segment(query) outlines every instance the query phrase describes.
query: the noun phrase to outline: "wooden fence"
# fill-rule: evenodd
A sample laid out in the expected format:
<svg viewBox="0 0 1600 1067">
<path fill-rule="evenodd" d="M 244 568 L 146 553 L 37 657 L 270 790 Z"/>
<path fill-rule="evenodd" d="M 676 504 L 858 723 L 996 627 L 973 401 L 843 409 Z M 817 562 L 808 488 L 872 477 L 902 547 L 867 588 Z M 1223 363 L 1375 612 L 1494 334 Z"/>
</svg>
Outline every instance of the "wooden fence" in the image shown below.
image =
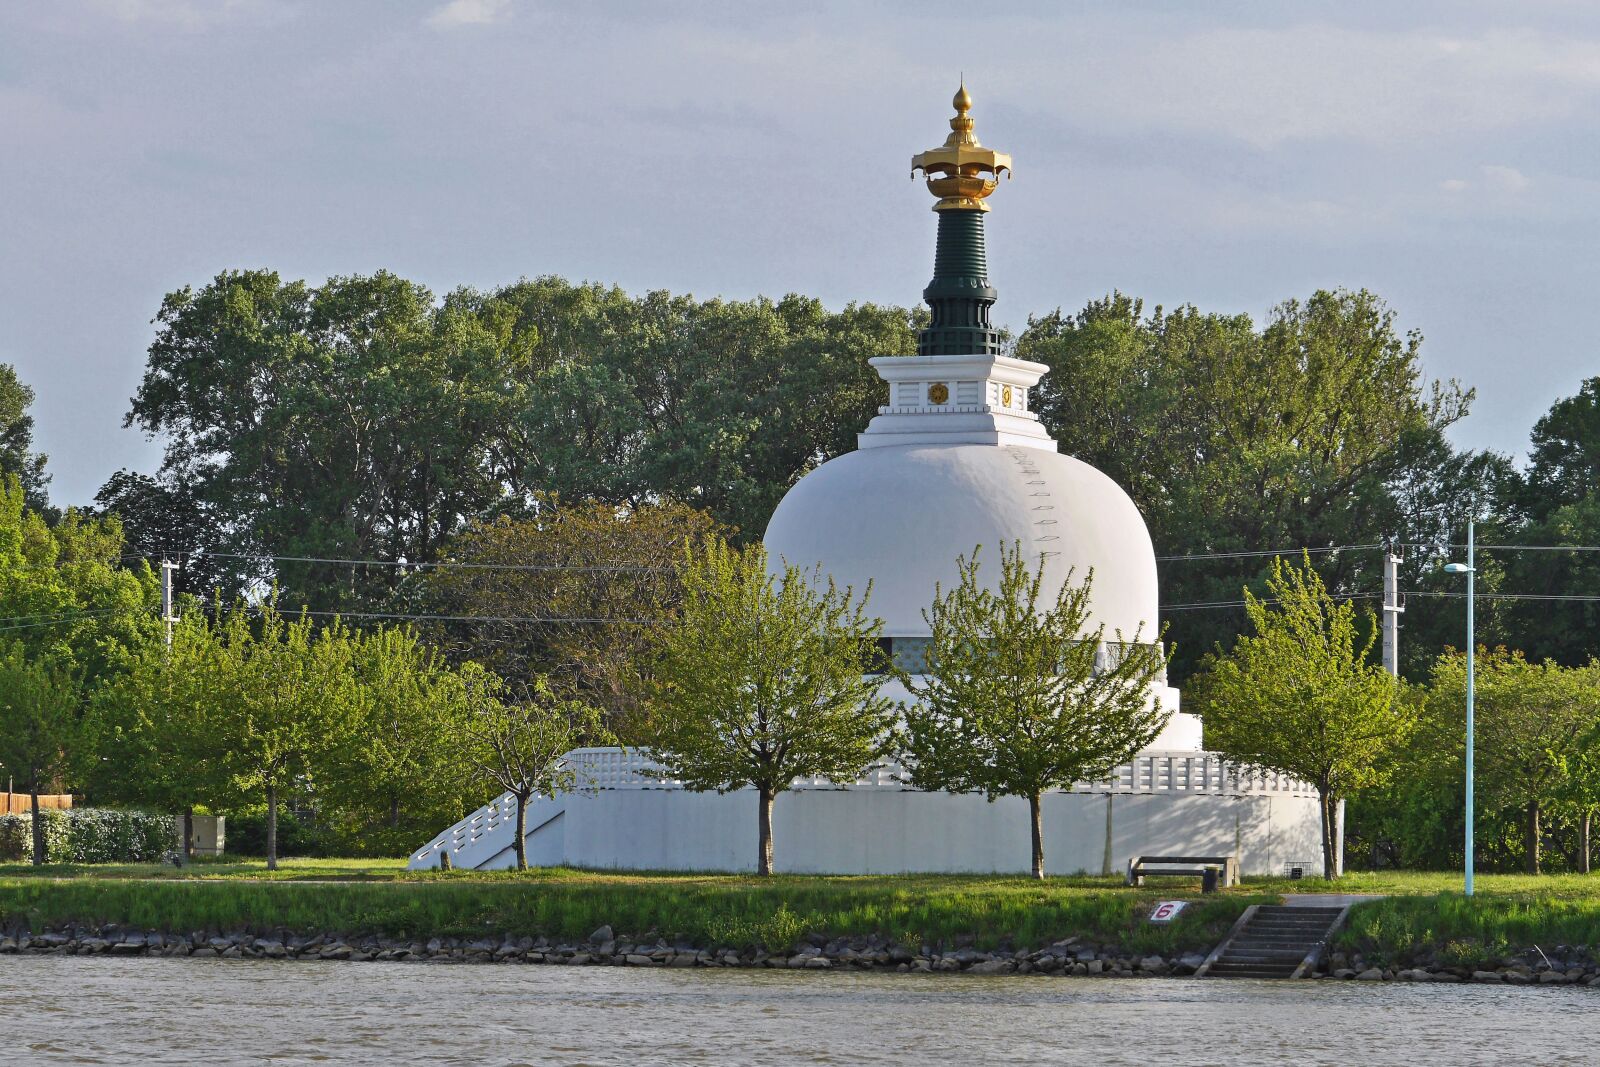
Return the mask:
<svg viewBox="0 0 1600 1067">
<path fill-rule="evenodd" d="M 9 814 L 26 814 L 31 812 L 31 796 L 27 793 L 11 793 L 0 791 L 0 813 Z M 39 800 L 41 809 L 69 809 L 73 806 L 71 794 L 41 794 Z"/>
</svg>

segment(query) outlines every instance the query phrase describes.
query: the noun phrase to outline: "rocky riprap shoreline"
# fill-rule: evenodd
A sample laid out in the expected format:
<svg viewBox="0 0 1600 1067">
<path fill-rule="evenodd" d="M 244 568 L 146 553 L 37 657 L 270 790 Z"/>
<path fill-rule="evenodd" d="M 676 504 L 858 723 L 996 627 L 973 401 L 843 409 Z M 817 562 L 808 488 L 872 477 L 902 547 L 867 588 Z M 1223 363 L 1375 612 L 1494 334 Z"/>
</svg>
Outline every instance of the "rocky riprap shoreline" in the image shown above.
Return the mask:
<svg viewBox="0 0 1600 1067">
<path fill-rule="evenodd" d="M 35 954 L 355 961 L 534 964 L 589 966 L 752 968 L 1062 976 L 1160 977 L 1192 975 L 1206 959 L 1202 952 L 1170 956 L 1132 953 L 1121 947 L 1068 938 L 1041 949 L 980 950 L 972 947 L 915 946 L 877 936 L 828 939 L 812 934 L 781 953 L 760 949 L 704 948 L 651 935 L 636 939 L 618 938 L 609 927 L 601 927 L 585 941 L 562 942 L 540 937 L 437 937 L 426 939 L 234 931 L 179 934 L 106 926 L 71 926 L 39 933 L 22 930 L 0 935 L 0 954 Z M 1425 962 L 1412 966 L 1383 966 L 1356 953 L 1333 952 L 1318 978 L 1369 981 L 1483 983 L 1600 986 L 1600 965 L 1588 949 L 1559 946 L 1548 955 L 1537 948 L 1490 963 L 1465 965 Z"/>
<path fill-rule="evenodd" d="M 1531 985 L 1583 985 L 1600 987 L 1600 966 L 1590 949 L 1560 945 L 1546 953 L 1537 947 L 1522 953 L 1470 964 L 1452 964 L 1429 960 L 1406 966 L 1385 965 L 1368 960 L 1358 953 L 1336 952 L 1330 955 L 1322 977 L 1347 980 Z"/>
<path fill-rule="evenodd" d="M 704 948 L 651 935 L 637 939 L 617 938 L 609 927 L 598 928 L 585 942 L 559 942 L 540 937 L 431 938 L 427 939 L 317 935 L 199 932 L 182 935 L 111 926 L 77 926 L 44 932 L 18 931 L 0 937 L 0 954 L 57 954 L 167 957 L 171 956 L 356 961 L 429 961 L 451 963 L 510 963 L 591 966 L 788 968 L 984 974 L 1043 974 L 1124 977 L 1192 974 L 1205 958 L 1198 952 L 1176 956 L 1142 955 L 1072 937 L 1038 950 L 979 950 L 971 947 L 935 948 L 908 945 L 877 937 L 827 939 L 813 936 L 780 953 L 760 949 Z"/>
</svg>

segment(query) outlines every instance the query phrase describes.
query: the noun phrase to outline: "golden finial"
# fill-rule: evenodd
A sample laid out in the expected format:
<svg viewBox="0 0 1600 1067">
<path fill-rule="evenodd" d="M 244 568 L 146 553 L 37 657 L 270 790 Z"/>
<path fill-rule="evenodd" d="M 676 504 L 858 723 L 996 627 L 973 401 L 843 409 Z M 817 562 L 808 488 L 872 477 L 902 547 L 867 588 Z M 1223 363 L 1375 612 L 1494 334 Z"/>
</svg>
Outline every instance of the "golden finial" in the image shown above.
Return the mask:
<svg viewBox="0 0 1600 1067">
<path fill-rule="evenodd" d="M 962 78 L 960 88 L 951 103 L 957 114 L 950 120 L 951 132 L 942 146 L 916 155 L 912 160 L 913 178 L 918 169 L 926 176 L 929 189 L 938 199 L 933 210 L 990 210 L 985 200 L 997 187 L 999 175 L 1003 172 L 1009 177 L 1011 170 L 1010 155 L 983 148 L 974 134 L 974 121 L 971 115 L 972 100 Z"/>
</svg>

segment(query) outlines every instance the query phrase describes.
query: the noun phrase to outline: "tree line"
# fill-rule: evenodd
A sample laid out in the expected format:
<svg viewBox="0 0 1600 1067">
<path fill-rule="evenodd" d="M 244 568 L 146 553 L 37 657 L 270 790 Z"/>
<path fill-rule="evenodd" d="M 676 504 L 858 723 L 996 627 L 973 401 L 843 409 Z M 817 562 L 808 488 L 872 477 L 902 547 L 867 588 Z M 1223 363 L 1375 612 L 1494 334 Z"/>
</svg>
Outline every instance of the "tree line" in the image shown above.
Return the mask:
<svg viewBox="0 0 1600 1067">
<path fill-rule="evenodd" d="M 1245 593 L 1252 628 L 1227 651 L 1213 651 L 1185 695 L 1204 718 L 1206 745 L 1236 760 L 1296 775 L 1316 787 L 1322 802 L 1324 868 L 1330 876 L 1339 873 L 1337 812 L 1341 801 L 1350 802 L 1349 852 L 1356 863 L 1378 867 L 1461 868 L 1465 857 L 1465 723 L 1466 655 L 1450 648 L 1436 655 L 1423 682 L 1392 678 L 1372 657 L 1377 630 L 1371 610 L 1334 597 L 1306 558 L 1297 566 L 1275 561 L 1267 585 L 1270 602 Z M 1591 826 L 1600 802 L 1600 659 L 1569 667 L 1550 659 L 1538 661 L 1502 646 L 1478 650 L 1476 668 L 1474 861 L 1481 867 L 1538 874 L 1551 867 L 1588 874 L 1592 860 Z"/>
<path fill-rule="evenodd" d="M 323 610 L 404 608 L 399 561 L 422 566 L 450 558 L 464 530 L 499 518 L 530 519 L 548 496 L 627 509 L 669 501 L 704 512 L 741 542 L 757 540 L 782 493 L 813 467 L 848 450 L 883 398 L 867 358 L 912 352 L 923 310 L 859 304 L 835 312 L 808 298 L 705 301 L 538 277 L 488 292 L 460 289 L 442 297 L 386 272 L 311 285 L 259 271 L 230 271 L 163 299 L 143 378 L 125 420 L 166 445 L 158 472 L 118 471 L 97 494 L 99 508 L 122 516 L 135 551 L 179 562 L 181 588 L 202 596 L 276 582 L 290 601 Z M 1242 553 L 1398 542 L 1409 546 L 1401 584 L 1425 594 L 1451 592 L 1436 563 L 1474 513 L 1489 543 L 1575 545 L 1599 539 L 1600 378 L 1558 404 L 1534 427 L 1524 470 L 1505 455 L 1456 448 L 1446 435 L 1471 410 L 1472 390 L 1423 376 L 1421 334 L 1400 332 L 1393 312 L 1372 292 L 1337 290 L 1279 304 L 1265 318 L 1153 307 L 1121 294 L 1029 319 L 1009 350 L 1051 367 L 1031 405 L 1064 450 L 1102 469 L 1133 495 L 1164 557 L 1163 591 L 1169 605 L 1230 602 L 1236 607 L 1172 613 L 1175 680 L 1182 683 L 1217 642 L 1230 643 L 1246 622 L 1239 587 L 1265 588 L 1267 560 Z M 1485 638 L 1572 665 L 1600 651 L 1587 635 L 1594 605 L 1506 602 L 1483 619 Z M 1486 593 L 1600 592 L 1594 556 L 1521 553 L 1491 559 Z M 1461 630 L 1463 607 L 1441 598 L 1407 614 L 1402 671 L 1422 680 L 1436 651 Z M 1372 548 L 1318 554 L 1317 570 L 1338 594 L 1372 596 L 1381 591 L 1381 554 Z"/>
<path fill-rule="evenodd" d="M 1152 698 L 1151 684 L 1167 665 L 1159 643 L 1134 636 L 1129 652 L 1107 666 L 1099 661 L 1105 628 L 1088 633 L 1092 575 L 1045 597 L 1041 565 L 1031 569 L 1017 546 L 1000 552 L 998 591 L 979 576 L 979 552 L 961 562 L 961 579 L 930 608 L 926 675 L 911 676 L 880 650 L 881 621 L 870 614 L 870 597 L 797 566 L 770 567 L 760 543 L 737 547 L 713 532 L 681 543 L 671 568 L 678 590 L 676 608 L 641 626 L 628 731 L 664 770 L 690 790 L 725 792 L 750 787 L 757 792 L 758 874 L 774 871 L 773 804 L 801 778 L 853 781 L 878 762 L 894 760 L 914 787 L 1022 797 L 1030 804 L 1033 876 L 1045 877 L 1040 800 L 1045 792 L 1103 777 L 1152 741 L 1171 713 Z M 275 600 L 204 604 L 191 598 L 168 640 L 147 623 L 136 639 L 106 648 L 103 670 L 91 676 L 66 647 L 0 641 L 0 760 L 34 796 L 34 863 L 46 861 L 38 794 L 49 781 L 66 781 L 100 799 L 191 813 L 265 807 L 267 867 L 277 867 L 277 816 L 287 800 L 309 809 L 349 847 L 404 852 L 497 791 L 514 799 L 516 866 L 526 867 L 526 813 L 531 800 L 586 785 L 564 756 L 576 746 L 615 742 L 604 711 L 541 673 L 516 686 L 472 660 L 454 667 L 410 626 L 355 629 L 336 617 L 323 622 L 279 612 Z M 897 704 L 881 692 L 890 677 L 910 685 L 917 699 Z M 108 551 L 116 549 L 115 520 L 105 520 Z M 21 500 L 15 479 L 2 491 Z"/>
<path fill-rule="evenodd" d="M 308 285 L 265 271 L 231 271 L 166 296 L 127 423 L 165 442 L 159 471 L 118 473 L 100 490 L 99 507 L 122 516 L 137 551 L 180 561 L 183 587 L 201 596 L 276 581 L 289 601 L 324 610 L 392 607 L 399 592 L 398 560 L 421 566 L 447 559 L 471 524 L 536 516 L 543 496 L 627 508 L 668 501 L 705 512 L 742 543 L 759 539 L 778 500 L 809 469 L 848 450 L 884 398 L 868 358 L 913 352 L 922 310 L 858 304 L 834 312 L 807 298 L 709 301 L 534 278 L 488 292 L 458 290 L 442 297 L 386 272 Z M 1037 316 L 1011 342 L 1015 354 L 1050 366 L 1032 406 L 1064 450 L 1098 466 L 1128 489 L 1148 520 L 1159 554 L 1216 556 L 1251 550 L 1377 543 L 1388 536 L 1432 545 L 1447 542 L 1485 486 L 1521 484 L 1508 459 L 1453 448 L 1445 433 L 1468 412 L 1472 392 L 1422 377 L 1419 335 L 1400 335 L 1392 312 L 1372 293 L 1336 291 L 1277 306 L 1263 322 L 1186 307 L 1168 311 L 1116 293 L 1075 313 Z M 1237 600 L 1240 585 L 1265 581 L 1262 559 L 1214 558 L 1166 566 L 1163 591 L 1171 604 Z M 1179 682 L 1216 641 L 1230 641 L 1245 619 L 1237 609 L 1173 615 Z M 1380 580 L 1376 552 L 1319 558 L 1323 574 L 1339 592 L 1374 592 Z M 1427 585 L 1429 564 L 1414 553 L 1406 582 Z M 1411 620 L 1423 645 L 1433 640 L 1420 613 Z M 1485 519 L 1503 509 L 1497 497 L 1479 500 Z M 376 566 L 302 561 L 376 560 Z"/>
<path fill-rule="evenodd" d="M 85 512 L 50 508 L 45 460 L 32 446 L 31 393 L 8 367 L 0 375 L 0 468 L 21 486 L 7 501 L 12 571 L 0 596 L 13 640 L 63 657 L 86 687 L 115 672 L 115 656 L 155 636 L 153 561 L 177 560 L 180 591 L 221 610 L 275 588 L 285 618 L 332 619 L 363 632 L 416 616 L 417 637 L 457 672 L 476 662 L 518 694 L 548 683 L 554 696 L 597 708 L 606 729 L 631 738 L 642 721 L 648 624 L 681 610 L 680 544 L 713 535 L 753 544 L 778 498 L 808 469 L 849 449 L 882 397 L 867 357 L 912 352 L 921 310 L 863 305 L 832 312 L 806 297 L 711 302 L 540 278 L 488 292 L 460 290 L 442 297 L 385 272 L 306 285 L 266 271 L 231 271 L 166 297 L 127 422 L 165 441 L 160 470 L 116 473 Z M 1420 335 L 1399 333 L 1392 311 L 1367 291 L 1329 291 L 1279 305 L 1264 318 L 1153 308 L 1122 294 L 1028 320 L 1011 351 L 1051 366 L 1032 405 L 1064 449 L 1102 468 L 1133 494 L 1163 557 L 1164 602 L 1225 606 L 1170 613 L 1174 683 L 1195 681 L 1253 625 L 1240 590 L 1266 597 L 1273 571 L 1262 550 L 1310 548 L 1317 575 L 1333 598 L 1371 598 L 1380 588 L 1381 553 L 1368 547 L 1392 536 L 1408 546 L 1401 585 L 1422 595 L 1456 591 L 1437 569 L 1470 512 L 1490 544 L 1594 545 L 1600 472 L 1600 378 L 1555 405 L 1534 427 L 1528 464 L 1452 446 L 1446 432 L 1469 412 L 1472 391 L 1422 376 Z M 1589 602 L 1502 599 L 1480 604 L 1479 634 L 1536 666 L 1581 671 L 1596 653 Z M 1479 588 L 1494 594 L 1600 595 L 1593 552 L 1485 552 Z M 1459 599 L 1414 597 L 1405 618 L 1401 673 L 1426 688 L 1465 625 Z M 1444 831 L 1429 846 L 1395 831 L 1371 838 L 1378 854 L 1445 863 Z M 1547 806 L 1539 819 L 1545 840 L 1567 827 Z M 1359 841 L 1371 823 L 1359 798 L 1350 807 Z M 1357 611 L 1352 624 L 1364 642 L 1371 618 Z M 1418 820 L 1460 818 L 1419 809 Z"/>
</svg>

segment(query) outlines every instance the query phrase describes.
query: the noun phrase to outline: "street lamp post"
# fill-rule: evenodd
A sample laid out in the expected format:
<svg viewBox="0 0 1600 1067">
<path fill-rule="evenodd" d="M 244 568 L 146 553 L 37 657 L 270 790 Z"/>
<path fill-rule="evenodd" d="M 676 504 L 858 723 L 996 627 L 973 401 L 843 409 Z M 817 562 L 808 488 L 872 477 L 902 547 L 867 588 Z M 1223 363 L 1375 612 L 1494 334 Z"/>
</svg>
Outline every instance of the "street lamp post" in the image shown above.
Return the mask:
<svg viewBox="0 0 1600 1067">
<path fill-rule="evenodd" d="M 1465 750 L 1465 867 L 1464 894 L 1470 897 L 1474 892 L 1474 683 L 1475 677 L 1474 594 L 1475 562 L 1473 521 L 1469 518 L 1467 526 L 1467 560 L 1466 564 L 1450 563 L 1444 568 L 1447 573 L 1465 573 L 1467 583 L 1467 625 L 1466 737 Z"/>
</svg>

